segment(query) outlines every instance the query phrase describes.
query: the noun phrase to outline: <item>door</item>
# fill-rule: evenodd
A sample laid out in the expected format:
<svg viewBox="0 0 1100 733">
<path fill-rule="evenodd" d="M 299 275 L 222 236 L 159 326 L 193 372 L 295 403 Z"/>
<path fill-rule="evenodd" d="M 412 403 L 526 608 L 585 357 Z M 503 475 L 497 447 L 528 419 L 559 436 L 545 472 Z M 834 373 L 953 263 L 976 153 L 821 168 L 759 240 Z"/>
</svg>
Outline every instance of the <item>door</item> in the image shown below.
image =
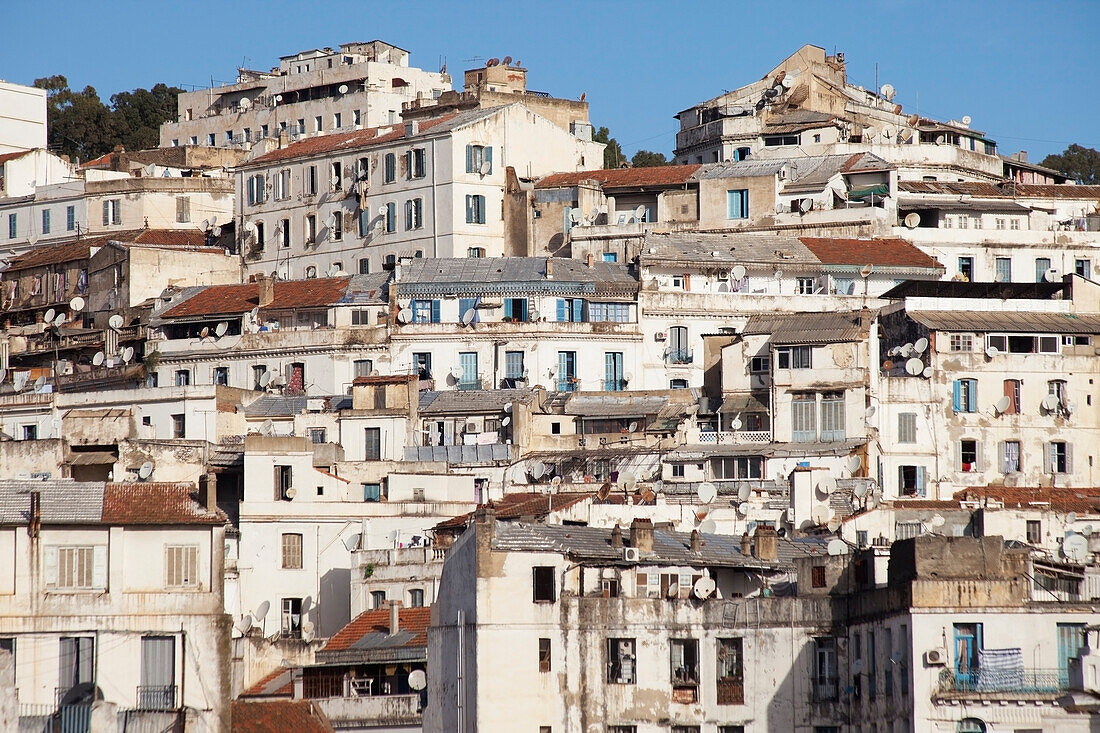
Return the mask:
<svg viewBox="0 0 1100 733">
<path fill-rule="evenodd" d="M 669 328 L 669 344 L 668 353 L 670 362 L 677 364 L 687 363 L 688 345 L 687 327 L 677 326 Z"/>
<path fill-rule="evenodd" d="M 604 387 L 605 391 L 619 391 L 623 389 L 623 352 L 605 352 L 605 383 Z"/>
<path fill-rule="evenodd" d="M 174 677 L 175 669 L 175 638 L 170 636 L 147 636 L 142 638 L 141 679 L 138 697 L 139 708 L 150 710 L 168 710 L 176 707 L 176 690 Z"/>
<path fill-rule="evenodd" d="M 966 623 L 954 625 L 956 683 L 963 689 L 971 689 L 976 685 L 979 668 L 978 650 L 981 646 L 981 624 Z"/>
<path fill-rule="evenodd" d="M 92 682 L 94 675 L 93 669 L 94 637 L 60 637 L 60 646 L 58 698 L 60 700 L 71 688 L 82 683 Z"/>
<path fill-rule="evenodd" d="M 1074 624 L 1058 623 L 1057 628 L 1060 689 L 1065 689 L 1070 683 L 1079 662 L 1078 657 L 1079 651 L 1084 644 L 1085 624 Z"/>
<path fill-rule="evenodd" d="M 477 352 L 461 352 L 459 356 L 461 372 L 459 387 L 463 389 L 476 389 L 480 387 L 478 380 L 478 356 Z"/>
</svg>

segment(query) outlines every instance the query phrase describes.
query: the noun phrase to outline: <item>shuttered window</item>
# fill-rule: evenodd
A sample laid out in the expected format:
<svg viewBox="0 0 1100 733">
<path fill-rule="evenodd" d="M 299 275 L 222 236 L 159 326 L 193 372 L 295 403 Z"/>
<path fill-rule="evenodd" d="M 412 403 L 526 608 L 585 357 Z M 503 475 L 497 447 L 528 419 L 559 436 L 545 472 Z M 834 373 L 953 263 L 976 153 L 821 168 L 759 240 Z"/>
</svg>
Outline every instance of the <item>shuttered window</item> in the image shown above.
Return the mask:
<svg viewBox="0 0 1100 733">
<path fill-rule="evenodd" d="M 198 585 L 199 581 L 198 572 L 198 545 L 170 545 L 165 548 L 165 585 L 170 588 L 177 587 L 190 587 Z"/>
<path fill-rule="evenodd" d="M 898 414 L 898 442 L 911 444 L 916 442 L 916 413 L 907 412 Z"/>
<path fill-rule="evenodd" d="M 46 547 L 46 588 L 85 589 L 105 589 L 107 585 L 107 546 L 92 546 Z"/>
<path fill-rule="evenodd" d="M 282 536 L 282 569 L 301 569 L 303 566 L 302 549 L 302 535 L 294 533 L 284 533 Z"/>
</svg>

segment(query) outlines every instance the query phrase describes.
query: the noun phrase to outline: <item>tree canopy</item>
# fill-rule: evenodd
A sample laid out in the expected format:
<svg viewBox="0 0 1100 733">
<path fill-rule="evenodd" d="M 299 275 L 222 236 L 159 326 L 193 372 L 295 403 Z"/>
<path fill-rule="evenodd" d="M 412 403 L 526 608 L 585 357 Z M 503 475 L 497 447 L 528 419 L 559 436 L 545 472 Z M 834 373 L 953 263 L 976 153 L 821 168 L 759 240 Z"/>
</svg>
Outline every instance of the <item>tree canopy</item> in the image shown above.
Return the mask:
<svg viewBox="0 0 1100 733">
<path fill-rule="evenodd" d="M 646 150 L 638 150 L 633 157 L 631 161 L 634 167 L 653 167 L 669 165 L 670 162 L 663 153 Z"/>
<path fill-rule="evenodd" d="M 183 89 L 157 84 L 151 90 L 141 89 L 111 95 L 109 106 L 103 103 L 94 87 L 87 86 L 81 91 L 71 90 L 66 76 L 55 75 L 34 80 L 34 86 L 47 91 L 47 112 L 48 144 L 51 150 L 84 160 L 92 159 L 110 151 L 120 144 L 130 151 L 155 147 L 159 142 L 159 126 L 176 117 L 176 98 Z"/>
<path fill-rule="evenodd" d="M 626 160 L 620 145 L 616 139 L 610 136 L 609 128 L 605 127 L 600 127 L 593 135 L 593 141 L 605 144 L 603 167 L 606 169 L 615 168 L 619 168 Z"/>
<path fill-rule="evenodd" d="M 1049 155 L 1042 161 L 1041 165 L 1058 171 L 1071 179 L 1087 185 L 1093 185 L 1100 184 L 1100 151 L 1092 148 L 1087 148 L 1077 144 L 1071 144 L 1063 153 L 1056 155 Z"/>
</svg>

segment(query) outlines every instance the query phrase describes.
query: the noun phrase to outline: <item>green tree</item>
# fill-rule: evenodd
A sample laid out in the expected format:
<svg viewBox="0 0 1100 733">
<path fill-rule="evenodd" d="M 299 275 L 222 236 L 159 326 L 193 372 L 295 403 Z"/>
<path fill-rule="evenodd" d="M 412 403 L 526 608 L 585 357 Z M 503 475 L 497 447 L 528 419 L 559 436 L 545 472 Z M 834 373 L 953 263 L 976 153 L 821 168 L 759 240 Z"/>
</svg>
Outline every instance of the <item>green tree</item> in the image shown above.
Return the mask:
<svg viewBox="0 0 1100 733">
<path fill-rule="evenodd" d="M 634 167 L 653 167 L 669 165 L 670 163 L 664 154 L 647 150 L 638 150 L 630 161 Z"/>
<path fill-rule="evenodd" d="M 1063 153 L 1056 155 L 1049 155 L 1042 161 L 1041 165 L 1058 171 L 1071 179 L 1087 185 L 1095 185 L 1100 184 L 1100 151 L 1075 144 L 1071 144 Z"/>
<path fill-rule="evenodd" d="M 159 128 L 162 123 L 175 119 L 177 112 L 177 97 L 183 90 L 176 87 L 169 87 L 164 84 L 156 84 L 151 90 L 137 89 L 131 92 L 120 92 L 110 98 L 121 144 L 128 150 L 138 150 L 156 147 L 159 143 Z"/>
<path fill-rule="evenodd" d="M 626 160 L 625 156 L 620 145 L 616 139 L 610 136 L 608 127 L 600 127 L 593 135 L 593 141 L 605 144 L 603 167 L 607 169 L 620 167 Z"/>
</svg>

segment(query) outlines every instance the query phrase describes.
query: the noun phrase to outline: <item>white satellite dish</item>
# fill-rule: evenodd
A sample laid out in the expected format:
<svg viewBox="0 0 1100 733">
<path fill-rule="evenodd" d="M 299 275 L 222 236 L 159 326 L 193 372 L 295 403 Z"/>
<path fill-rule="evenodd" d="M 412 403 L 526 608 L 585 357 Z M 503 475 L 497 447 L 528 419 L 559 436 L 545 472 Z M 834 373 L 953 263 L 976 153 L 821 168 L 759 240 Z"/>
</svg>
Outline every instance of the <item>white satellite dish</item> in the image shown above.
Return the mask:
<svg viewBox="0 0 1100 733">
<path fill-rule="evenodd" d="M 64 324 L 66 320 L 65 314 L 59 312 L 53 321 L 53 325 L 58 328 Z"/>
<path fill-rule="evenodd" d="M 500 423 L 502 427 L 506 427 L 511 424 L 511 417 L 506 416 L 502 419 Z"/>
<path fill-rule="evenodd" d="M 477 313 L 475 309 L 471 308 L 464 311 L 461 317 L 461 322 L 465 325 L 470 325 L 476 319 Z"/>
<path fill-rule="evenodd" d="M 36 392 L 41 392 L 46 385 L 47 380 L 45 376 L 41 376 L 36 379 L 34 384 L 34 388 Z"/>
<path fill-rule="evenodd" d="M 210 334 L 210 327 L 203 327 L 200 332 L 200 338 L 203 339 L 207 338 Z"/>
<path fill-rule="evenodd" d="M 274 101 L 277 103 L 283 101 L 283 97 L 281 94 L 277 94 L 276 96 L 275 94 Z"/>
<path fill-rule="evenodd" d="M 1088 539 L 1080 534 L 1071 534 L 1062 541 L 1062 552 L 1066 558 L 1075 563 L 1079 563 L 1085 560 L 1089 554 L 1088 547 Z"/>
<path fill-rule="evenodd" d="M 343 539 L 343 544 L 348 551 L 353 551 L 358 549 L 361 536 L 358 532 Z"/>
<path fill-rule="evenodd" d="M 910 229 L 915 229 L 920 223 L 920 215 L 915 212 L 911 212 L 904 217 L 904 225 Z"/>
<path fill-rule="evenodd" d="M 260 432 L 264 435 L 270 436 L 274 431 L 274 422 L 270 419 L 266 419 L 261 425 Z"/>
<path fill-rule="evenodd" d="M 996 347 L 990 346 L 985 349 L 985 354 L 988 358 L 992 358 L 998 355 L 1001 352 Z"/>
<path fill-rule="evenodd" d="M 462 366 L 457 364 L 452 366 L 449 371 L 450 376 L 457 380 L 461 378 L 465 372 Z"/>
<path fill-rule="evenodd" d="M 913 376 L 917 376 L 922 374 L 924 369 L 924 365 L 921 359 L 913 357 L 907 360 L 905 367 L 907 373 Z"/>
<path fill-rule="evenodd" d="M 338 92 L 341 94 L 345 94 L 349 91 L 349 87 L 345 84 L 341 84 L 338 88 Z"/>
<path fill-rule="evenodd" d="M 154 465 L 151 461 L 146 461 L 139 467 L 138 474 L 139 478 L 146 481 L 152 474 L 154 470 Z"/>
<path fill-rule="evenodd" d="M 253 622 L 252 616 L 246 613 L 234 623 L 234 628 L 242 634 L 246 634 L 252 628 Z"/>
<path fill-rule="evenodd" d="M 7 374 L 7 370 L 3 368 L 0 368 L 0 383 L 3 383 L 5 381 Z"/>
<path fill-rule="evenodd" d="M 969 126 L 972 122 L 972 118 L 968 115 L 964 115 L 961 119 L 962 124 L 965 126 Z"/>
<path fill-rule="evenodd" d="M 135 352 L 133 347 L 128 346 L 123 348 L 121 355 L 122 361 L 125 363 L 129 363 L 133 359 Z"/>
<path fill-rule="evenodd" d="M 637 432 L 639 426 L 637 421 L 633 421 L 628 425 L 627 432 L 631 434 Z"/>
<path fill-rule="evenodd" d="M 1059 403 L 1056 395 L 1048 394 L 1041 400 L 1041 406 L 1048 411 L 1052 411 L 1056 409 Z"/>
<path fill-rule="evenodd" d="M 220 226 L 215 226 L 212 231 L 213 236 L 217 237 L 222 235 L 222 227 Z"/>
<path fill-rule="evenodd" d="M 260 376 L 258 381 L 261 388 L 266 388 L 270 383 L 273 377 L 272 373 L 269 371 L 264 371 Z"/>
<path fill-rule="evenodd" d="M 941 515 L 937 514 L 932 516 L 929 522 L 932 527 L 937 528 L 942 527 L 946 523 L 946 519 Z"/>
<path fill-rule="evenodd" d="M 862 465 L 862 458 L 858 455 L 851 455 L 846 463 L 846 467 L 850 473 L 854 473 L 860 469 Z"/>
<path fill-rule="evenodd" d="M 308 643 L 315 639 L 315 623 L 306 620 L 301 626 L 302 639 Z"/>
<path fill-rule="evenodd" d="M 47 323 L 52 323 L 56 316 L 56 312 L 53 308 L 49 308 L 44 315 L 44 321 Z"/>
<path fill-rule="evenodd" d="M 717 497 L 717 488 L 712 482 L 702 482 L 697 489 L 697 497 L 701 503 L 708 504 L 714 501 Z"/>
<path fill-rule="evenodd" d="M 740 484 L 738 491 L 738 500 L 742 502 L 746 501 L 750 498 L 752 490 L 750 484 Z"/>
<path fill-rule="evenodd" d="M 931 378 L 934 373 L 934 369 L 930 366 L 926 366 L 921 375 L 925 378 Z"/>
<path fill-rule="evenodd" d="M 1085 524 L 1080 530 L 1080 534 L 1081 534 L 1087 537 L 1093 535 L 1093 526 L 1090 524 Z"/>
<path fill-rule="evenodd" d="M 508 402 L 503 405 L 503 412 L 507 413 L 511 413 L 513 410 L 513 404 L 512 402 Z"/>
<path fill-rule="evenodd" d="M 833 516 L 826 525 L 827 529 L 831 532 L 835 532 L 839 530 L 841 523 L 840 519 L 835 516 Z"/>
<path fill-rule="evenodd" d="M 736 265 L 731 269 L 731 274 L 732 278 L 736 280 L 740 280 L 744 278 L 746 274 L 746 268 L 742 265 Z"/>
<path fill-rule="evenodd" d="M 536 480 L 541 479 L 544 475 L 546 470 L 546 466 L 541 462 L 536 462 L 531 468 L 530 472 L 532 477 Z"/>
<path fill-rule="evenodd" d="M 1011 405 L 1011 398 L 1006 395 L 997 400 L 994 406 L 994 411 L 999 414 L 1005 413 Z"/>
<path fill-rule="evenodd" d="M 1060 273 L 1056 268 L 1051 268 L 1046 270 L 1044 274 L 1044 279 L 1048 282 L 1054 282 L 1060 279 Z"/>
<path fill-rule="evenodd" d="M 633 212 L 636 219 L 640 221 L 642 220 L 646 213 L 646 207 L 643 205 L 638 205 Z"/>
<path fill-rule="evenodd" d="M 261 602 L 252 615 L 258 620 L 261 621 L 265 618 L 270 609 L 270 602 L 265 600 Z"/>
<path fill-rule="evenodd" d="M 562 477 L 555 475 L 551 480 L 551 486 L 556 489 L 560 487 L 563 482 Z"/>
<path fill-rule="evenodd" d="M 248 234 L 253 235 L 257 234 L 258 228 L 256 224 L 251 221 L 247 221 L 244 226 L 244 229 Z"/>
<path fill-rule="evenodd" d="M 76 296 L 70 300 L 69 305 L 70 311 L 75 312 L 79 312 L 83 310 L 86 304 L 84 297 Z"/>
<path fill-rule="evenodd" d="M 877 406 L 872 405 L 867 407 L 864 414 L 865 419 L 871 419 L 875 415 L 877 411 Z"/>
<path fill-rule="evenodd" d="M 388 211 L 388 207 L 386 205 L 382 205 L 378 208 L 377 212 L 379 216 L 384 216 L 386 215 Z"/>
<path fill-rule="evenodd" d="M 491 171 L 491 163 L 488 161 L 484 161 L 481 165 L 479 169 L 479 174 L 482 176 L 488 175 Z"/>
<path fill-rule="evenodd" d="M 105 359 L 105 355 L 103 351 L 98 351 L 93 357 L 92 361 L 93 365 L 97 367 L 102 365 Z"/>
<path fill-rule="evenodd" d="M 326 227 L 330 230 L 335 230 L 337 223 L 337 221 L 335 213 L 331 213 L 325 220 Z"/>
<path fill-rule="evenodd" d="M 243 98 L 239 100 L 239 108 L 242 110 L 248 110 L 251 106 L 251 100 L 247 98 Z"/>
<path fill-rule="evenodd" d="M 857 675 L 861 673 L 864 667 L 862 659 L 856 659 L 851 665 L 851 672 Z"/>
<path fill-rule="evenodd" d="M 21 392 L 26 386 L 29 379 L 29 372 L 13 372 L 13 387 L 16 392 Z"/>
<path fill-rule="evenodd" d="M 827 496 L 835 491 L 837 487 L 837 481 L 835 477 L 827 476 L 818 483 L 817 488 L 820 493 Z"/>
<path fill-rule="evenodd" d="M 916 340 L 913 345 L 913 348 L 916 353 L 922 353 L 926 351 L 929 345 L 929 342 L 927 338 L 921 337 Z"/>
<path fill-rule="evenodd" d="M 735 431 L 740 430 L 743 426 L 743 422 L 739 416 L 735 416 L 730 425 L 731 429 Z"/>
<path fill-rule="evenodd" d="M 827 504 L 820 503 L 813 506 L 811 513 L 811 518 L 815 525 L 821 525 L 827 524 L 829 520 L 833 518 L 833 509 Z"/>
<path fill-rule="evenodd" d="M 874 266 L 871 264 L 866 264 L 861 268 L 860 272 L 861 276 L 865 278 L 870 276 L 874 270 Z"/>
<path fill-rule="evenodd" d="M 398 311 L 397 316 L 397 321 L 403 324 L 408 324 L 412 319 L 412 313 L 411 309 L 407 308 L 403 308 Z"/>
<path fill-rule="evenodd" d="M 892 84 L 886 83 L 881 86 L 880 91 L 881 96 L 888 101 L 892 101 L 892 100 L 896 94 L 896 90 Z"/>
<path fill-rule="evenodd" d="M 747 502 L 740 502 L 737 506 L 737 512 L 742 516 L 746 516 L 749 512 L 751 505 Z"/>
<path fill-rule="evenodd" d="M 867 494 L 870 490 L 870 485 L 862 483 L 856 486 L 853 490 L 853 495 L 857 498 L 863 499 Z"/>
<path fill-rule="evenodd" d="M 774 272 L 774 277 L 777 281 L 778 280 L 782 279 L 783 275 L 783 270 L 781 269 L 776 269 Z"/>
<path fill-rule="evenodd" d="M 285 495 L 288 500 L 293 500 L 297 494 L 297 490 L 292 487 L 285 490 Z"/>
<path fill-rule="evenodd" d="M 637 483 L 636 477 L 631 473 L 621 473 L 618 478 L 618 482 L 626 491 L 630 491 L 634 489 Z"/>
<path fill-rule="evenodd" d="M 714 534 L 716 531 L 716 522 L 712 519 L 706 519 L 700 523 L 698 530 L 700 534 Z"/>
<path fill-rule="evenodd" d="M 827 548 L 828 555 L 833 556 L 839 556 L 848 554 L 849 548 L 846 542 L 840 539 L 833 539 L 828 543 Z"/>
<path fill-rule="evenodd" d="M 410 672 L 408 676 L 408 685 L 411 689 L 419 692 L 426 688 L 426 676 L 424 670 L 417 669 Z"/>
<path fill-rule="evenodd" d="M 121 329 L 124 324 L 124 320 L 121 315 L 115 314 L 110 317 L 108 321 L 109 327 L 116 331 Z"/>
<path fill-rule="evenodd" d="M 223 321 L 218 323 L 215 328 L 215 335 L 219 338 L 224 337 L 228 330 L 228 323 Z"/>
<path fill-rule="evenodd" d="M 695 597 L 701 600 L 708 598 L 716 591 L 716 583 L 710 576 L 702 576 L 693 584 L 693 593 Z"/>
</svg>

